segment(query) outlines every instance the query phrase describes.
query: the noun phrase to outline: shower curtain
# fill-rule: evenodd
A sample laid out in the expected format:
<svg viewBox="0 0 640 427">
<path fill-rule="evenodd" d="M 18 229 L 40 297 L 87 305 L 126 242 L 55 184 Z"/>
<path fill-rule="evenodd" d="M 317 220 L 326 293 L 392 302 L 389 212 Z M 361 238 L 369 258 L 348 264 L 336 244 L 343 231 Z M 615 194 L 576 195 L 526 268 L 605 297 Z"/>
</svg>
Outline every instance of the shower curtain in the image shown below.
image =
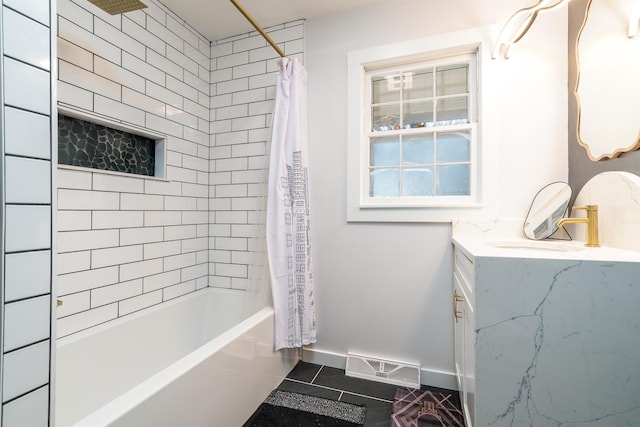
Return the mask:
<svg viewBox="0 0 640 427">
<path fill-rule="evenodd" d="M 308 156 L 306 105 L 306 71 L 297 59 L 282 58 L 278 79 L 272 132 L 267 209 L 267 224 L 266 237 L 276 329 L 275 349 L 299 347 L 316 342 L 316 323 L 311 255 Z"/>
</svg>

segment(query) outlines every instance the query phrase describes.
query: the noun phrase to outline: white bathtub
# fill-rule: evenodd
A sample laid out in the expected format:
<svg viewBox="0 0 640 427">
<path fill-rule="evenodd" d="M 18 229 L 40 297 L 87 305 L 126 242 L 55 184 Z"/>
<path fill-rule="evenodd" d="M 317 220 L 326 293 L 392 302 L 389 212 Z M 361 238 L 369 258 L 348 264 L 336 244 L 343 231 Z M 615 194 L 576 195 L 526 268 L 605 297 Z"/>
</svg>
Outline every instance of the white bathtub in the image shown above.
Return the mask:
<svg viewBox="0 0 640 427">
<path fill-rule="evenodd" d="M 57 345 L 55 407 L 56 427 L 145 426 L 231 427 L 240 426 L 297 363 L 297 351 L 273 352 L 273 309 L 267 308 L 240 322 L 244 306 L 241 292 L 208 288 L 161 305 L 59 340 Z"/>
</svg>

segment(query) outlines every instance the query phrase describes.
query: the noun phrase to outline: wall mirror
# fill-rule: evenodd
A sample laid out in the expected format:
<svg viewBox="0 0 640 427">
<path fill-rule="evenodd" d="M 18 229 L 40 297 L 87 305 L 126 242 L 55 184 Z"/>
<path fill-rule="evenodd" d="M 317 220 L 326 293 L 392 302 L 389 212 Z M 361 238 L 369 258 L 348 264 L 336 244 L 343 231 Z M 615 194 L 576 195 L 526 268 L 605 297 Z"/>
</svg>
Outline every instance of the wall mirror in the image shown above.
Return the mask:
<svg viewBox="0 0 640 427">
<path fill-rule="evenodd" d="M 523 227 L 524 233 L 527 238 L 537 240 L 545 239 L 550 236 L 558 230 L 557 222 L 564 217 L 566 211 L 572 194 L 572 190 L 568 184 L 563 182 L 556 182 L 548 185 L 541 189 L 534 198 L 531 205 Z"/>
<path fill-rule="evenodd" d="M 640 144 L 640 38 L 638 31 L 638 16 L 640 5 L 636 0 L 590 0 L 587 5 L 583 23 L 577 37 L 577 83 L 575 93 L 578 105 L 578 116 L 577 131 L 579 143 L 585 148 L 590 159 L 594 161 L 617 157 L 622 153 L 638 149 Z"/>
</svg>

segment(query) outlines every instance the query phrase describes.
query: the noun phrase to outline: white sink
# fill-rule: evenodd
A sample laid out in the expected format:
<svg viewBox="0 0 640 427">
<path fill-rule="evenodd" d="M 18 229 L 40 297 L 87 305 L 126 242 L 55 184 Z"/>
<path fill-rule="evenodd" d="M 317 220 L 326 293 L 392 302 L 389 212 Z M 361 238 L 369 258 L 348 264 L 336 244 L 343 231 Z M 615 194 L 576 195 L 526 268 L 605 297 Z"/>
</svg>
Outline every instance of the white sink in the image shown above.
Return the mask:
<svg viewBox="0 0 640 427">
<path fill-rule="evenodd" d="M 547 250 L 563 252 L 573 252 L 583 250 L 584 246 L 577 244 L 573 244 L 555 241 L 520 240 L 506 240 L 502 241 L 490 241 L 486 242 L 487 245 L 498 248 L 504 248 L 522 250 Z"/>
</svg>

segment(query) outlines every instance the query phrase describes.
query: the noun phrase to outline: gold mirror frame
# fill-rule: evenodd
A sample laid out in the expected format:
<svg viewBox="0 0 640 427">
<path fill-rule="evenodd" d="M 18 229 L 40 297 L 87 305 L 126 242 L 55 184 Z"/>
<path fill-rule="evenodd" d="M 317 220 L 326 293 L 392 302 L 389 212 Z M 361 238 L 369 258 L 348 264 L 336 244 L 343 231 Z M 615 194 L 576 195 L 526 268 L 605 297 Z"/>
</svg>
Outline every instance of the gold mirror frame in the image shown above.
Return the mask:
<svg viewBox="0 0 640 427">
<path fill-rule="evenodd" d="M 586 149 L 588 157 L 593 161 L 619 157 L 620 154 L 640 148 L 640 45 L 640 36 L 636 37 L 630 29 L 632 15 L 636 7 L 637 0 L 589 0 L 586 6 L 584 19 L 577 37 L 576 47 L 577 78 L 574 93 L 576 97 L 578 110 L 577 119 L 577 137 L 579 144 Z"/>
</svg>

